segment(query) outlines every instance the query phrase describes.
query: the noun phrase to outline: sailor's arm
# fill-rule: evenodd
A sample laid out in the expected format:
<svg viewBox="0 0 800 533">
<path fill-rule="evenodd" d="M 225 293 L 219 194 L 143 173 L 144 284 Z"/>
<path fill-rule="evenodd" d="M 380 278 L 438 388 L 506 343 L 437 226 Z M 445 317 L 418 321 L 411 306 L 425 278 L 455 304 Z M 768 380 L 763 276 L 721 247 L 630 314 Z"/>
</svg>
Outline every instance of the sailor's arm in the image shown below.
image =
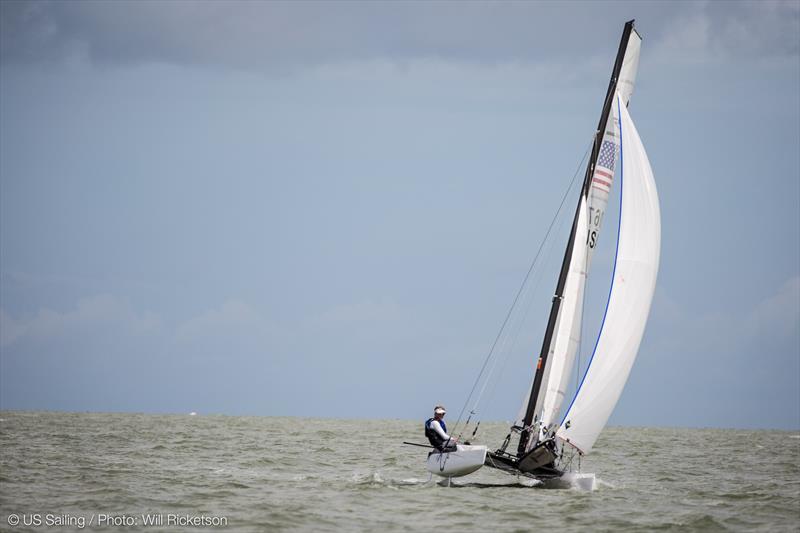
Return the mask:
<svg viewBox="0 0 800 533">
<path fill-rule="evenodd" d="M 433 430 L 444 440 L 447 445 L 450 441 L 455 442 L 456 440 L 448 435 L 442 428 L 439 422 L 435 420 L 433 420 L 430 425 Z"/>
</svg>

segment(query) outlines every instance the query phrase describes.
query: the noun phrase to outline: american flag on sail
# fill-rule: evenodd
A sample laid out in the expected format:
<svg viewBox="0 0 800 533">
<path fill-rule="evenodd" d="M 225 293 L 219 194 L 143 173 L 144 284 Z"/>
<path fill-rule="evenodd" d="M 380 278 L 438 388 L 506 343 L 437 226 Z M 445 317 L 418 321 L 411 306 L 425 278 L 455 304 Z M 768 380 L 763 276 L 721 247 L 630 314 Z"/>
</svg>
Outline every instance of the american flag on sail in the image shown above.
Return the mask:
<svg viewBox="0 0 800 533">
<path fill-rule="evenodd" d="M 613 178 L 615 165 L 615 158 L 616 146 L 613 141 L 604 140 L 601 146 L 592 182 L 593 186 L 604 192 L 609 193 Z"/>
</svg>

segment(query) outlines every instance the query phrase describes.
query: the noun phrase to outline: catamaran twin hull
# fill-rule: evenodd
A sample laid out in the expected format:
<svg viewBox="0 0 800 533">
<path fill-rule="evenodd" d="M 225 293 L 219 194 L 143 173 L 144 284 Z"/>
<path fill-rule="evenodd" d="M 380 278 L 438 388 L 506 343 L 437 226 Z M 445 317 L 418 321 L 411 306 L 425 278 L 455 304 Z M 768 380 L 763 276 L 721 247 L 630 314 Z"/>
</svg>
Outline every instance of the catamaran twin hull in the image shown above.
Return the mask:
<svg viewBox="0 0 800 533">
<path fill-rule="evenodd" d="M 465 476 L 476 471 L 485 465 L 486 466 L 517 475 L 522 475 L 539 479 L 545 479 L 561 477 L 564 473 L 553 466 L 556 458 L 553 446 L 543 444 L 535 448 L 520 459 L 500 451 L 489 452 L 487 447 L 483 445 L 457 445 L 456 451 L 448 452 L 433 451 L 429 454 L 426 465 L 429 472 L 436 475 L 449 478 Z"/>
</svg>

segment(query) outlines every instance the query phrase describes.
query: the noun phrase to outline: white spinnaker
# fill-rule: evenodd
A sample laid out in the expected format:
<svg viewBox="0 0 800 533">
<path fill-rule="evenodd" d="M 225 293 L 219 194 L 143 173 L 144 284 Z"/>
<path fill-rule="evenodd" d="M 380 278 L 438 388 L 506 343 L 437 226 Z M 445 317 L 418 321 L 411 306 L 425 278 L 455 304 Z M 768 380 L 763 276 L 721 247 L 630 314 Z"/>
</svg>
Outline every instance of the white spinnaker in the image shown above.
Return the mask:
<svg viewBox="0 0 800 533">
<path fill-rule="evenodd" d="M 587 370 L 576 396 L 565 415 L 557 436 L 585 454 L 590 451 L 612 412 L 621 394 L 638 351 L 648 316 L 656 282 L 660 251 L 660 211 L 657 191 L 651 168 L 643 145 L 622 98 L 619 94 L 615 104 L 620 113 L 622 146 L 620 159 L 622 192 L 618 244 L 611 290 L 600 334 Z"/>
</svg>

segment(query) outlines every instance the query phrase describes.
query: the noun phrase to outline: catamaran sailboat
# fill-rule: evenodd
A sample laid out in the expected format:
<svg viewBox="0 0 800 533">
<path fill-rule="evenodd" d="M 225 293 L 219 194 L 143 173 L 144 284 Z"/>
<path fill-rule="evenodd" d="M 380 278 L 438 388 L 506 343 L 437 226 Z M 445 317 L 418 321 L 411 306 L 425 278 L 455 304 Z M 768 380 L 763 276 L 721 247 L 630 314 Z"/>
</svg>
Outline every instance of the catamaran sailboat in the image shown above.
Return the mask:
<svg viewBox="0 0 800 533">
<path fill-rule="evenodd" d="M 578 201 L 530 390 L 517 418 L 501 446 L 491 452 L 486 446 L 460 445 L 456 451 L 431 453 L 426 461 L 430 473 L 449 478 L 466 475 L 486 466 L 510 473 L 541 479 L 558 478 L 564 475 L 576 454 L 583 455 L 590 451 L 616 405 L 637 354 L 644 331 L 655 287 L 660 251 L 660 207 L 652 171 L 643 145 L 627 109 L 633 91 L 640 53 L 641 38 L 634 28 L 634 20 L 625 24 Z M 599 333 L 584 375 L 562 416 L 561 410 L 576 354 L 580 343 L 585 285 L 611 191 L 616 180 L 620 189 L 620 216 L 611 286 Z M 517 436 L 516 447 L 508 448 Z"/>
</svg>

